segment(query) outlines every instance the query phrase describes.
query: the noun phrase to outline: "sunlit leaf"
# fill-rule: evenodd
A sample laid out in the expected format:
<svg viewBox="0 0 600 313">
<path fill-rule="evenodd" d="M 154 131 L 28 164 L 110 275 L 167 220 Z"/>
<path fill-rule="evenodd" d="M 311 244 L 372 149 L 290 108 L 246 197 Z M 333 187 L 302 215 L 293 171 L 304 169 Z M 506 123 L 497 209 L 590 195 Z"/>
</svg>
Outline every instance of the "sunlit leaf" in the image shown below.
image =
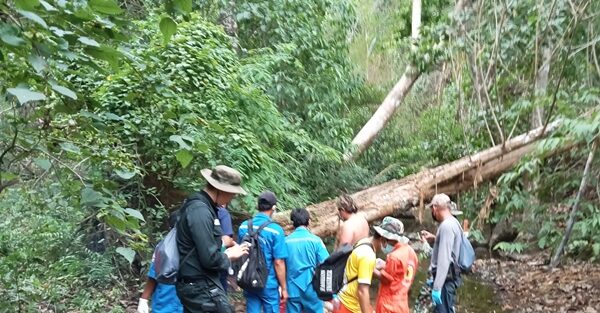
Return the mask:
<svg viewBox="0 0 600 313">
<path fill-rule="evenodd" d="M 121 255 L 131 264 L 133 261 L 135 257 L 135 253 L 136 254 L 134 250 L 128 247 L 118 247 L 116 250 L 117 253 Z"/>
<path fill-rule="evenodd" d="M 89 0 L 88 3 L 89 5 L 94 11 L 110 15 L 116 15 L 122 13 L 123 11 L 115 1 L 111 0 Z"/>
<path fill-rule="evenodd" d="M 186 150 L 180 150 L 176 153 L 176 157 L 177 161 L 179 161 L 182 167 L 185 168 L 189 165 L 193 158 L 193 156 L 190 151 Z"/>
<path fill-rule="evenodd" d="M 45 28 L 48 28 L 48 26 L 44 20 L 38 15 L 35 13 L 28 11 L 20 10 L 18 10 L 16 11 L 24 17 L 36 23 Z"/>
<path fill-rule="evenodd" d="M 172 36 L 176 33 L 177 28 L 177 24 L 169 17 L 163 17 L 160 22 L 159 25 L 160 30 L 163 36 L 163 41 L 166 45 L 167 44 Z"/>
<path fill-rule="evenodd" d="M 145 220 L 143 216 L 140 211 L 134 209 L 128 208 L 127 207 L 124 211 L 130 216 L 135 218 L 137 219 L 145 222 Z"/>
<path fill-rule="evenodd" d="M 34 158 L 34 163 L 41 168 L 45 170 L 46 170 L 50 169 L 51 165 L 51 162 L 47 159 L 36 158 L 35 160 Z"/>
<path fill-rule="evenodd" d="M 124 169 L 119 169 L 114 172 L 120 177 L 123 179 L 128 180 L 134 177 L 136 173 L 135 171 L 132 171 Z"/>
<path fill-rule="evenodd" d="M 50 81 L 49 83 L 50 83 L 52 89 L 60 94 L 61 94 L 74 100 L 77 100 L 77 95 L 70 89 L 66 87 L 59 85 L 54 81 Z"/>
<path fill-rule="evenodd" d="M 20 87 L 16 87 L 18 88 L 9 88 L 8 87 L 7 92 L 12 95 L 15 96 L 20 104 L 24 104 L 33 101 L 39 101 L 44 100 L 47 98 L 44 94 L 24 88 Z"/>
<path fill-rule="evenodd" d="M 86 45 L 94 47 L 100 47 L 100 44 L 95 40 L 91 38 L 84 36 L 82 36 L 78 38 L 78 41 Z"/>
</svg>

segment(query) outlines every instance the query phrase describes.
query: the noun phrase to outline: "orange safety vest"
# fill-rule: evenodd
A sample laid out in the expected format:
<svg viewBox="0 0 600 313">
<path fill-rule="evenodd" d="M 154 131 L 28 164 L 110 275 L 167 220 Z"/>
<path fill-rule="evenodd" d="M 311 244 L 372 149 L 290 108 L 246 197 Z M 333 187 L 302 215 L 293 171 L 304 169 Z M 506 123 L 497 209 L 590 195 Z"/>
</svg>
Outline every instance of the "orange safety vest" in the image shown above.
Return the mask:
<svg viewBox="0 0 600 313">
<path fill-rule="evenodd" d="M 409 313 L 408 296 L 408 292 L 413 282 L 418 266 L 418 259 L 416 253 L 409 245 L 402 243 L 397 243 L 392 252 L 387 255 L 385 268 L 381 270 L 380 286 L 376 304 L 376 313 Z"/>
</svg>

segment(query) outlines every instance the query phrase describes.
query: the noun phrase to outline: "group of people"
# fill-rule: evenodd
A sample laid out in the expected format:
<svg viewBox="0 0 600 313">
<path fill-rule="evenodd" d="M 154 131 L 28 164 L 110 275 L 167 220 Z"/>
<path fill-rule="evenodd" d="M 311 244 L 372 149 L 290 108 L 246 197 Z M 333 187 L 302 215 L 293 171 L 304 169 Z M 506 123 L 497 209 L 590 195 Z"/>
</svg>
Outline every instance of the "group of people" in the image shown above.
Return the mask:
<svg viewBox="0 0 600 313">
<path fill-rule="evenodd" d="M 150 297 L 153 312 L 218 312 L 229 313 L 234 311 L 227 297 L 227 277 L 232 274 L 232 262 L 248 254 L 249 247 L 241 242 L 251 227 L 258 232 L 261 251 L 264 255 L 267 277 L 264 287 L 259 291 L 244 291 L 247 313 L 272 313 L 284 311 L 291 313 L 310 312 L 321 313 L 327 310 L 336 313 L 409 313 L 408 294 L 418 268 L 418 258 L 404 233 L 404 226 L 400 220 L 388 216 L 371 232 L 368 222 L 358 209 L 351 197 L 343 195 L 338 200 L 337 210 L 341 221 L 334 249 L 351 246 L 352 251 L 346 262 L 342 287 L 329 303 L 321 301 L 312 285 L 314 272 L 330 255 L 321 239 L 310 232 L 310 214 L 305 208 L 293 209 L 290 216 L 294 229 L 287 237 L 282 227 L 271 219 L 277 208 L 277 196 L 269 191 L 262 192 L 257 201 L 257 214 L 239 226 L 237 243 L 233 239 L 233 227 L 226 207 L 237 194 L 247 194 L 241 186 L 241 175 L 235 169 L 221 165 L 201 171 L 207 183 L 203 190 L 188 197 L 180 209 L 170 219 L 170 224 L 177 229 L 177 247 L 181 258 L 176 285 L 166 285 L 155 282 L 153 262 L 148 273 L 148 280 L 138 304 L 138 313 L 148 313 Z M 430 207 L 434 220 L 440 223 L 436 235 L 423 233 L 433 244 L 430 270 L 431 276 L 431 297 L 436 313 L 454 313 L 455 290 L 460 284 L 460 272 L 455 267 L 462 230 L 457 220 L 452 217 L 453 204 L 448 196 L 440 194 L 433 197 Z M 371 303 L 370 287 L 374 278 L 380 280 L 375 308 Z M 385 254 L 385 260 L 377 258 L 377 253 Z"/>
</svg>

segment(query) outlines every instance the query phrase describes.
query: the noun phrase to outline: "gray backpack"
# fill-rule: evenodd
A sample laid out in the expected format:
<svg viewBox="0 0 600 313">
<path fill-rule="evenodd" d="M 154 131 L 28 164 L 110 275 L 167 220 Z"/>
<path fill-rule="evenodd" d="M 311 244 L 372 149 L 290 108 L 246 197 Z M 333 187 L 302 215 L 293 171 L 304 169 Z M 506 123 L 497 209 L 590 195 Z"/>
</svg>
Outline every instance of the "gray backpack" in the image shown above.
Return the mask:
<svg viewBox="0 0 600 313">
<path fill-rule="evenodd" d="M 180 258 L 176 239 L 177 235 L 177 229 L 174 227 L 156 247 L 154 255 L 154 264 L 156 276 L 156 281 L 163 284 L 175 284 L 177 281 L 177 274 L 181 263 L 182 265 L 195 250 L 195 248 L 193 248 L 180 263 Z"/>
</svg>

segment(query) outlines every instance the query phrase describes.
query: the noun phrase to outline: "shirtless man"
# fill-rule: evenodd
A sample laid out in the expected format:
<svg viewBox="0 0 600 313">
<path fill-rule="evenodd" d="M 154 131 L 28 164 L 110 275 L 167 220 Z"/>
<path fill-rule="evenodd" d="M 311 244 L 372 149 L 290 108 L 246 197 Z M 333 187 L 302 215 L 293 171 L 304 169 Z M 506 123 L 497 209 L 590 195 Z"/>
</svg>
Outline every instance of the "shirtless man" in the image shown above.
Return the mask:
<svg viewBox="0 0 600 313">
<path fill-rule="evenodd" d="M 353 245 L 361 239 L 369 237 L 369 225 L 367 220 L 362 214 L 358 214 L 358 208 L 351 197 L 347 195 L 343 195 L 338 198 L 337 207 L 339 216 L 342 222 L 339 229 L 335 249 L 345 244 Z"/>
</svg>

